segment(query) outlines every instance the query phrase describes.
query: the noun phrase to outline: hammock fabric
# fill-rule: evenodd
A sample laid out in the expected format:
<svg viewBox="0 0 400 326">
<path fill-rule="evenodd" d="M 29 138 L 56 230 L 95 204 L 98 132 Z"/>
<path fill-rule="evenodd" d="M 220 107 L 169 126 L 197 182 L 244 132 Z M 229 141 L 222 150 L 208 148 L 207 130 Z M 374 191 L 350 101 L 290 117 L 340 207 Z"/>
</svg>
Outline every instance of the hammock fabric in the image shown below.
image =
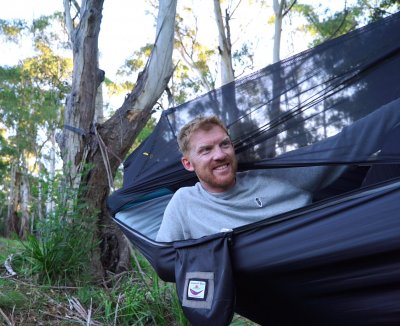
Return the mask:
<svg viewBox="0 0 400 326">
<path fill-rule="evenodd" d="M 260 324 L 277 325 L 307 324 L 312 325 L 398 325 L 400 321 L 400 172 L 399 126 L 380 139 L 379 152 L 352 155 L 352 144 L 343 147 L 333 161 L 329 153 L 334 145 L 333 136 L 346 129 L 351 138 L 364 142 L 378 141 L 373 123 L 369 125 L 371 132 L 362 134 L 351 128 L 353 123 L 367 116 L 378 119 L 388 108 L 400 115 L 400 12 L 389 17 L 275 64 L 177 107 L 164 111 L 152 134 L 124 162 L 124 186 L 109 197 L 108 207 L 115 220 L 129 239 L 145 255 L 164 281 L 176 282 L 177 292 L 186 315 L 193 325 L 227 325 L 236 312 Z M 181 165 L 176 136 L 182 126 L 196 116 L 215 114 L 228 126 L 239 161 L 239 170 L 291 168 L 321 166 L 347 166 L 346 172 L 330 186 L 315 193 L 313 203 L 305 207 L 234 229 L 228 232 L 215 234 L 198 239 L 162 243 L 154 241 L 165 207 L 173 194 L 179 187 L 191 185 L 198 181 L 195 175 L 186 171 Z"/>
</svg>

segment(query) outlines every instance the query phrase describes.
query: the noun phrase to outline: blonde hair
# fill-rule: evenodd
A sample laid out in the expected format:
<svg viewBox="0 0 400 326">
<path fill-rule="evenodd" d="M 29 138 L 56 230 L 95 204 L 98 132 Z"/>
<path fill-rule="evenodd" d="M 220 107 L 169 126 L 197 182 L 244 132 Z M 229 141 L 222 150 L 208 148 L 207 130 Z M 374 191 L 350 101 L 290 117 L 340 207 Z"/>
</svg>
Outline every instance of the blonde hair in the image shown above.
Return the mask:
<svg viewBox="0 0 400 326">
<path fill-rule="evenodd" d="M 182 154 L 186 153 L 190 150 L 189 141 L 190 143 L 190 138 L 193 133 L 198 130 L 203 130 L 207 131 L 212 129 L 212 127 L 217 126 L 221 127 L 225 132 L 229 135 L 228 131 L 226 127 L 218 117 L 214 116 L 209 116 L 205 117 L 197 117 L 192 120 L 183 126 L 180 131 L 178 135 L 178 142 L 179 148 Z"/>
</svg>

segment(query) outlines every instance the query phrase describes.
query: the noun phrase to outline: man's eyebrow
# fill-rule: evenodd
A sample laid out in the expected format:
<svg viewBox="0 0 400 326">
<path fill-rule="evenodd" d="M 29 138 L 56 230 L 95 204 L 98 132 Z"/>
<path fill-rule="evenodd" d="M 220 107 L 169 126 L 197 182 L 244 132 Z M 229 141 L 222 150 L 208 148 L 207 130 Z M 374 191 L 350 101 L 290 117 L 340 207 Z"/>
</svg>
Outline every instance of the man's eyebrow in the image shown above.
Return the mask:
<svg viewBox="0 0 400 326">
<path fill-rule="evenodd" d="M 202 150 L 207 149 L 214 146 L 214 144 L 212 143 L 203 143 L 205 144 L 200 144 L 196 149 L 196 151 L 198 151 Z M 227 142 L 231 142 L 231 140 L 229 136 L 226 136 L 226 137 L 222 139 L 222 140 L 217 143 L 220 144 Z"/>
<path fill-rule="evenodd" d="M 197 149 L 197 151 L 198 151 L 212 147 L 212 144 L 202 144 L 204 145 L 199 145 Z"/>
</svg>

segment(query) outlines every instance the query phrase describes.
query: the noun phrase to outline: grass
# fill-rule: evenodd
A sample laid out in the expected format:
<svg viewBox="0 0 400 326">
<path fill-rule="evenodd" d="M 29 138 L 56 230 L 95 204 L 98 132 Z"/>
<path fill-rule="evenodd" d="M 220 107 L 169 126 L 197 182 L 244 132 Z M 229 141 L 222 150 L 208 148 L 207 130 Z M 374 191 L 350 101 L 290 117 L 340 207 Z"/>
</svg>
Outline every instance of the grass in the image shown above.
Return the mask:
<svg viewBox="0 0 400 326">
<path fill-rule="evenodd" d="M 0 238 L 0 325 L 12 326 L 17 325 L 82 325 L 103 326 L 116 325 L 120 326 L 141 325 L 177 325 L 182 326 L 189 325 L 180 307 L 175 290 L 175 284 L 166 283 L 159 279 L 152 268 L 143 257 L 137 254 L 133 264 L 132 270 L 118 275 L 113 275 L 105 282 L 101 284 L 95 284 L 78 282 L 79 286 L 55 286 L 48 283 L 39 278 L 34 278 L 31 273 L 26 273 L 28 266 L 20 266 L 15 269 L 17 275 L 13 277 L 8 276 L 3 262 L 12 254 L 16 257 L 24 250 L 24 245 L 18 240 L 11 240 Z M 230 326 L 249 326 L 254 324 L 236 314 Z M 14 269 L 14 259 L 11 263 Z"/>
<path fill-rule="evenodd" d="M 18 253 L 25 250 L 25 244 L 21 244 L 18 240 L 14 241 L 0 238 L 0 320 L 6 325 L 69 325 L 76 324 L 99 325 L 169 325 L 174 324 L 176 320 L 181 320 L 180 324 L 187 324 L 181 311 L 172 308 L 175 304 L 176 299 L 173 285 L 165 283 L 158 279 L 147 263 L 142 258 L 140 270 L 145 272 L 144 276 L 133 267 L 131 271 L 118 275 L 114 275 L 103 284 L 97 284 L 77 282 L 83 286 L 56 286 L 49 284 L 46 279 L 32 277 L 33 275 L 27 265 L 29 261 L 17 262 L 11 261 L 13 269 L 18 273 L 15 277 L 9 277 L 3 263 L 11 253 L 18 257 Z"/>
</svg>

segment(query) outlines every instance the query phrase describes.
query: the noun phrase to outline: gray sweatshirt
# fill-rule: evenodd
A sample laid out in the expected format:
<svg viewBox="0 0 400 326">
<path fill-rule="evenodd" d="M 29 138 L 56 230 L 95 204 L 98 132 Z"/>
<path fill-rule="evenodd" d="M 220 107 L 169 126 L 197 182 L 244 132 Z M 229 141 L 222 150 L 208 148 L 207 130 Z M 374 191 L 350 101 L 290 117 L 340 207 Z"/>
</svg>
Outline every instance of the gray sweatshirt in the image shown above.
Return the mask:
<svg viewBox="0 0 400 326">
<path fill-rule="evenodd" d="M 342 174 L 346 166 L 317 166 L 293 168 L 256 170 L 237 173 L 235 187 L 223 193 L 209 193 L 198 183 L 191 187 L 183 187 L 176 192 L 167 206 L 156 240 L 168 242 L 178 240 L 197 238 L 261 220 L 291 210 L 304 206 L 311 202 L 312 192 L 327 186 Z M 378 150 L 388 132 L 398 125 L 400 120 L 400 100 L 396 100 L 384 106 L 379 110 L 359 120 L 352 125 L 344 128 L 340 133 L 328 139 L 312 145 L 312 151 L 319 159 L 328 160 L 334 160 L 338 157 L 349 162 L 353 159 L 366 158 Z M 301 155 L 304 149 L 299 149 L 283 156 Z M 332 150 L 326 150 L 326 141 L 328 140 Z"/>
</svg>

